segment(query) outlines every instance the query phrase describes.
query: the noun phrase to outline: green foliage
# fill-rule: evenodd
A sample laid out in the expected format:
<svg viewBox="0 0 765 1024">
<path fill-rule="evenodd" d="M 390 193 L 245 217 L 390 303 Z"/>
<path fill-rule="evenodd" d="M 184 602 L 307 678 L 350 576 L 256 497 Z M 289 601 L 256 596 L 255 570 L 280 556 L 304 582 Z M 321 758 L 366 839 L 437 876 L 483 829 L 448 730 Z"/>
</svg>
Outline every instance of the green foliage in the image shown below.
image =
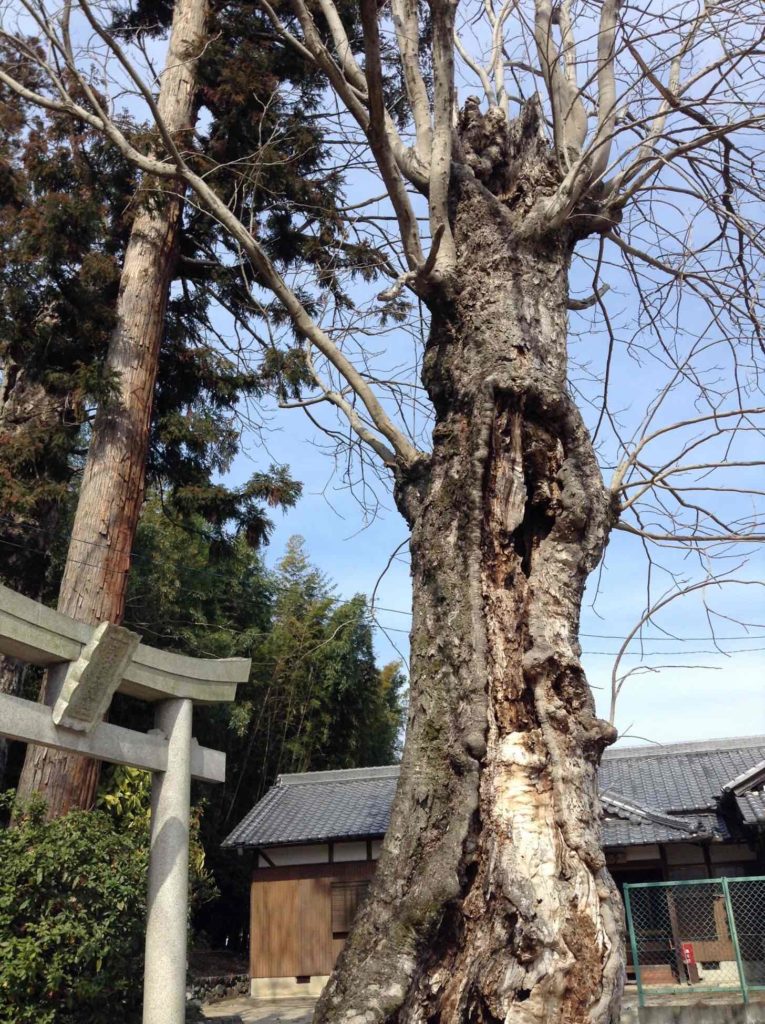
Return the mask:
<svg viewBox="0 0 765 1024">
<path fill-rule="evenodd" d="M 303 771 L 390 763 L 395 754 L 402 713 L 399 695 L 404 678 L 389 668 L 384 677 L 375 664 L 371 623 L 365 597 L 358 595 L 343 604 L 337 601 L 327 580 L 309 563 L 301 538 L 292 538 L 276 573 L 273 627 L 260 652 L 261 664 L 267 666 L 267 678 L 251 701 L 249 722 L 238 726 L 248 731 L 258 719 L 264 735 L 260 753 L 272 751 L 273 765 L 270 777 L 283 771 Z"/>
<path fill-rule="evenodd" d="M 14 827 L 0 829 L 0 1024 L 131 1024 L 139 1019 L 143 957 L 146 879 L 149 843 L 151 775 L 136 769 L 117 766 L 105 776 L 95 811 L 75 811 L 52 821 L 45 820 L 44 803 L 36 797 L 24 807 L 14 806 L 12 790 L 0 797 L 0 812 L 15 813 Z M 189 895 L 191 913 L 219 895 L 207 862 L 200 834 L 204 802 L 200 800 L 191 812 Z"/>
<path fill-rule="evenodd" d="M 128 593 L 125 623 L 144 635 L 154 645 L 198 657 L 250 657 L 254 665 L 249 682 L 239 687 L 236 704 L 197 709 L 196 731 L 201 741 L 228 751 L 227 781 L 222 791 L 216 786 L 214 803 L 205 817 L 205 831 L 212 820 L 220 834 L 244 813 L 281 772 L 389 763 L 396 756 L 403 715 L 401 696 L 404 680 L 397 664 L 380 670 L 374 660 L 372 628 L 365 598 L 360 595 L 340 603 L 329 581 L 310 563 L 300 538 L 293 538 L 275 572 L 267 569 L 260 555 L 240 537 L 220 551 L 200 518 L 172 519 L 156 495 L 147 502 L 139 528 Z"/>
<path fill-rule="evenodd" d="M 55 592 L 55 570 L 49 558 L 72 505 L 94 407 L 115 384 L 103 376 L 104 357 L 114 323 L 121 262 L 135 213 L 143 203 L 158 202 L 114 149 L 86 127 L 7 99 L 0 87 L 0 372 L 3 391 L 15 391 L 15 404 L 0 403 L 0 544 L 4 579 L 34 597 Z M 240 412 L 268 386 L 282 397 L 298 395 L 309 379 L 304 352 L 278 304 L 260 306 L 259 277 L 219 225 L 190 202 L 184 209 L 152 411 L 152 435 L 146 477 L 181 518 L 201 515 L 218 546 L 226 546 L 233 531 L 256 545 L 268 535 L 271 496 L 286 506 L 294 501 L 297 489 L 280 468 L 234 489 L 219 483 L 239 449 Z M 189 160 L 251 228 L 282 271 L 305 269 L 315 288 L 303 297 L 309 309 L 329 291 L 338 310 L 352 306 L 347 281 L 396 273 L 377 249 L 348 235 L 342 211 L 345 203 L 343 175 L 329 168 L 331 149 L 322 75 L 276 37 L 270 21 L 258 5 L 245 0 L 235 4 L 211 3 L 208 41 L 198 63 L 200 118 Z M 134 0 L 113 5 L 114 29 L 130 38 L 166 35 L 174 8 L 165 0 Z M 390 108 L 402 115 L 404 91 L 398 59 L 384 42 L 385 88 Z M 345 0 L 340 5 L 355 53 L 364 52 L 357 6 Z M 137 146 L 162 145 L 144 125 L 132 125 L 132 138 Z M 263 316 L 274 325 L 288 325 L 281 348 L 263 330 Z M 276 0 L 276 12 L 288 25 L 296 18 L 288 3 Z M 381 311 L 381 318 L 400 315 L 392 303 Z"/>
<path fill-rule="evenodd" d="M 0 368 L 3 390 L 17 390 L 17 417 L 0 423 L 0 543 L 5 581 L 36 597 L 55 592 L 56 570 L 49 556 L 69 516 L 95 405 L 109 394 L 114 382 L 104 378 L 103 361 L 114 322 L 121 262 L 136 209 L 156 201 L 114 149 L 89 129 L 7 99 L 0 88 Z M 190 202 L 184 209 L 154 396 L 147 479 L 180 518 L 202 516 L 216 546 L 225 548 L 234 532 L 255 546 L 267 537 L 272 500 L 287 506 L 296 500 L 297 487 L 279 467 L 234 489 L 219 482 L 239 450 L 240 411 L 268 387 L 282 397 L 298 395 L 309 378 L 300 339 L 287 338 L 281 348 L 263 334 L 263 314 L 275 325 L 288 323 L 278 305 L 257 305 L 258 275 L 220 226 Z M 283 270 L 306 268 L 320 293 L 330 292 L 338 309 L 353 305 L 344 281 L 394 272 L 374 246 L 349 238 L 341 211 L 345 203 L 342 175 L 328 169 L 330 154 L 322 76 L 275 37 L 271 23 L 256 3 L 211 4 L 208 41 L 198 65 L 200 119 L 190 160 L 239 216 L 252 225 L 264 247 Z M 113 7 L 115 29 L 129 38 L 167 33 L 173 9 L 165 0 L 134 0 Z M 386 91 L 393 108 L 404 93 L 398 62 L 385 50 Z M 343 1 L 355 52 L 363 52 L 363 41 L 356 6 Z M 143 125 L 132 126 L 136 145 L 162 145 Z M 289 24 L 295 17 L 288 4 L 278 1 L 275 10 Z M 247 359 L 233 347 L 245 344 Z M 309 309 L 317 299 L 305 295 Z"/>
<path fill-rule="evenodd" d="M 139 1020 L 141 989 L 147 853 L 145 830 L 117 829 L 108 813 L 76 811 L 53 821 L 45 821 L 43 803 L 36 801 L 17 811 L 15 827 L 0 829 L 0 1022 L 7 1024 L 124 1024 Z M 1 799 L 2 808 L 10 810 L 12 793 Z"/>
<path fill-rule="evenodd" d="M 97 806 L 108 813 L 116 828 L 124 832 L 129 832 L 145 845 L 148 840 L 151 816 L 151 773 L 139 769 L 125 766 L 114 766 L 106 774 L 102 782 L 97 799 Z M 189 847 L 189 903 L 191 911 L 216 898 L 218 894 L 214 879 L 207 866 L 205 851 L 200 838 L 200 825 L 206 801 L 201 801 L 191 807 Z"/>
<path fill-rule="evenodd" d="M 198 126 L 196 150 L 189 159 L 243 222 L 250 225 L 262 246 L 283 272 L 305 267 L 321 294 L 329 291 L 339 309 L 353 306 L 346 282 L 351 279 L 371 280 L 382 272 L 396 276 L 385 255 L 369 242 L 349 236 L 342 211 L 345 204 L 343 175 L 330 167 L 333 130 L 325 115 L 325 85 L 322 74 L 276 36 L 270 19 L 256 2 L 242 0 L 235 4 L 214 2 L 210 6 L 209 41 L 198 63 L 199 101 L 204 113 Z M 179 269 L 187 281 L 183 301 L 188 304 L 191 294 L 201 310 L 210 300 L 243 326 L 251 348 L 261 348 L 260 382 L 274 388 L 281 397 L 294 396 L 309 379 L 301 339 L 296 346 L 290 341 L 292 326 L 282 307 L 259 291 L 259 276 L 226 232 L 203 212 L 192 207 L 186 212 Z M 115 8 L 114 27 L 127 38 L 163 34 L 169 27 L 173 6 L 163 0 L 131 0 Z M 384 45 L 386 62 L 386 92 L 394 107 L 405 95 L 399 60 Z M 358 6 L 344 0 L 340 6 L 356 54 L 364 53 Z M 277 348 L 269 330 L 266 339 L 263 320 L 287 327 L 283 347 Z M 295 24 L 294 10 L 283 0 L 275 0 L 274 10 L 285 25 Z M 317 293 L 309 288 L 301 297 L 309 310 L 317 311 Z"/>
<path fill-rule="evenodd" d="M 65 119 L 31 111 L 0 93 L 0 363 L 2 394 L 0 398 L 0 535 L 4 580 L 37 597 L 45 580 L 47 545 L 59 525 L 61 509 L 69 499 L 70 480 L 81 458 L 82 435 L 93 403 L 111 392 L 113 384 L 103 372 L 103 355 L 114 324 L 121 255 L 130 225 L 129 205 L 124 200 L 134 187 L 134 174 L 101 139 L 76 128 Z M 28 522 L 39 528 L 32 536 L 19 527 Z"/>
<path fill-rule="evenodd" d="M 370 619 L 365 599 L 359 595 L 344 603 L 338 600 L 329 581 L 310 563 L 300 538 L 293 538 L 275 571 L 267 569 L 260 555 L 240 537 L 218 552 L 202 520 L 191 516 L 183 522 L 168 516 L 156 494 L 147 503 L 139 529 L 127 601 L 126 624 L 141 632 L 153 645 L 200 657 L 251 657 L 254 666 L 248 683 L 239 686 L 236 704 L 195 709 L 195 734 L 203 744 L 227 751 L 226 783 L 212 790 L 200 827 L 208 863 L 222 896 L 217 903 L 197 909 L 195 920 L 215 941 L 232 932 L 231 922 L 246 914 L 246 865 L 219 849 L 222 839 L 282 772 L 316 770 L 391 763 L 397 756 L 403 720 L 403 676 L 397 663 L 379 669 L 375 663 Z M 149 727 L 150 721 L 132 722 L 122 717 L 123 723 Z M 120 715 L 136 713 L 118 702 Z"/>
<path fill-rule="evenodd" d="M 200 515 L 177 516 L 164 508 L 161 500 L 155 493 L 145 504 L 138 530 L 127 598 L 125 623 L 144 635 L 150 644 L 197 657 L 249 656 L 270 623 L 271 584 L 260 555 L 240 535 L 221 545 Z"/>
<path fill-rule="evenodd" d="M 135 211 L 145 199 L 133 172 L 110 145 L 89 129 L 76 128 L 61 115 L 41 113 L 8 101 L 0 87 L 0 339 L 0 549 L 3 581 L 38 599 L 56 591 L 56 538 L 66 533 L 96 405 L 113 393 L 115 382 L 104 373 L 104 359 L 114 326 L 121 265 Z M 223 349 L 207 315 L 216 293 L 212 274 L 199 276 L 199 261 L 212 243 L 210 222 L 188 207 L 176 269 L 178 281 L 170 294 L 152 410 L 147 480 L 181 516 L 200 515 L 218 546 L 226 546 L 232 534 L 240 534 L 253 546 L 264 541 L 270 528 L 268 508 L 293 504 L 300 490 L 285 468 L 276 465 L 234 488 L 219 482 L 239 450 L 240 403 L 261 396 L 265 378 Z M 250 314 L 230 296 L 234 315 L 244 319 Z"/>
</svg>

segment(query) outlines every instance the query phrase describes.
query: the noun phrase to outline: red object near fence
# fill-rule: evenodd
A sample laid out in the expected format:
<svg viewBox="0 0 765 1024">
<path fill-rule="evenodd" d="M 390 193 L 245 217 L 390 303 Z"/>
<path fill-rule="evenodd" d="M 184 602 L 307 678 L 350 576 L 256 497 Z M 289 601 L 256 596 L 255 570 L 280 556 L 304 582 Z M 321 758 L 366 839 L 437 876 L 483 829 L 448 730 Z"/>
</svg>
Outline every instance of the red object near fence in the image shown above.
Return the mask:
<svg viewBox="0 0 765 1024">
<path fill-rule="evenodd" d="M 696 964 L 696 959 L 693 944 L 689 942 L 681 943 L 681 955 L 683 963 L 687 966 L 694 965 Z"/>
</svg>

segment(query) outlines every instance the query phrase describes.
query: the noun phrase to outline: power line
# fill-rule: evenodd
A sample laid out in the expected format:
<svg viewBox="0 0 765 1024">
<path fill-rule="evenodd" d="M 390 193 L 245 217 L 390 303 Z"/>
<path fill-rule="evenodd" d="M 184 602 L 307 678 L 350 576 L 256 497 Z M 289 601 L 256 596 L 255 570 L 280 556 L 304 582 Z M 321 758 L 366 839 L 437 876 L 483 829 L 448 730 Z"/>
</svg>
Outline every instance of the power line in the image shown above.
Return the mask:
<svg viewBox="0 0 765 1024">
<path fill-rule="evenodd" d="M 641 657 L 657 657 L 682 656 L 702 654 L 711 655 L 727 655 L 765 651 L 765 647 L 757 647 L 755 648 L 735 648 L 731 650 L 708 649 L 694 650 L 681 650 L 669 651 L 663 650 L 635 652 L 624 652 L 621 657 Z M 615 657 L 619 655 L 620 651 L 599 651 L 583 650 L 583 654 L 590 656 L 604 656 Z"/>
<path fill-rule="evenodd" d="M 638 644 L 649 642 L 743 642 L 749 640 L 755 641 L 765 639 L 765 634 L 749 634 L 744 636 L 705 636 L 687 637 L 655 636 L 634 638 L 633 643 Z M 682 655 L 760 653 L 765 647 L 744 647 L 727 651 L 713 650 L 667 650 L 632 652 L 625 652 L 624 657 L 678 656 Z M 374 616 L 374 612 L 379 611 L 411 617 L 411 611 L 375 605 L 371 612 L 371 624 L 383 631 L 409 635 L 411 631 L 381 623 Z M 250 630 L 237 630 L 227 626 L 189 622 L 185 623 L 177 621 L 171 625 L 196 626 L 200 628 L 218 629 L 234 635 L 267 636 L 271 634 L 252 634 Z M 184 573 L 230 581 L 230 575 L 207 568 L 184 567 Z M 26 529 L 48 534 L 45 529 L 30 523 L 20 523 L 0 514 L 0 520 L 18 529 Z M 578 636 L 589 639 L 609 639 L 623 641 L 625 637 L 618 634 L 604 634 L 581 632 Z M 620 651 L 600 651 L 584 650 L 583 654 L 590 656 L 616 657 Z M 146 562 L 156 562 L 155 556 L 129 551 L 130 558 Z M 109 548 L 107 544 L 77 538 L 77 543 L 100 548 Z M 2 538 L 0 543 L 23 551 L 27 550 L 24 545 Z M 75 564 L 96 568 L 104 568 L 79 559 L 68 559 Z M 104 571 L 116 574 L 126 574 L 130 569 L 108 569 Z M 121 555 L 125 552 L 114 552 Z"/>
<path fill-rule="evenodd" d="M 633 642 L 637 643 L 650 642 L 679 642 L 734 641 L 761 640 L 765 639 L 765 634 L 756 634 L 752 633 L 742 636 L 692 636 L 686 637 L 664 636 L 645 636 L 635 637 Z M 577 635 L 591 639 L 610 639 L 623 641 L 626 637 L 621 634 L 609 634 L 591 633 L 582 631 Z M 413 612 L 404 610 L 384 607 L 379 605 L 375 605 L 376 610 L 407 616 L 411 616 Z"/>
<path fill-rule="evenodd" d="M 625 652 L 623 657 L 657 657 L 704 654 L 729 654 L 765 651 L 765 646 L 756 648 L 743 648 L 726 651 L 712 649 L 690 650 L 665 650 L 638 652 Z M 604 656 L 615 657 L 619 654 L 619 650 L 605 651 L 590 650 L 584 649 L 583 654 L 590 656 Z M 378 623 L 377 625 L 389 631 L 408 635 L 411 631 Z M 710 640 L 710 637 L 703 637 L 696 640 Z M 583 636 L 592 636 L 592 634 L 579 634 Z M 763 639 L 759 637 L 751 637 L 751 639 Z M 624 639 L 617 636 L 613 639 Z M 731 638 L 735 640 L 743 638 Z"/>
</svg>

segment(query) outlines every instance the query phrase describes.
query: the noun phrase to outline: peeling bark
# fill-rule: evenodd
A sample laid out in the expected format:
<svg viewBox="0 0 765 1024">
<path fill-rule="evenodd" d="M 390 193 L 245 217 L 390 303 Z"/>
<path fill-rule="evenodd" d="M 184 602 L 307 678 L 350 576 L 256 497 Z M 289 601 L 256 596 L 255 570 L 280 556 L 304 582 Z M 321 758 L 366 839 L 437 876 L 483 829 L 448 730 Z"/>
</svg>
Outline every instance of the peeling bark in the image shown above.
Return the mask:
<svg viewBox="0 0 765 1024">
<path fill-rule="evenodd" d="M 183 200 L 178 185 L 172 183 L 153 201 L 145 205 L 136 216 L 125 256 L 118 299 L 117 325 L 109 346 L 105 369 L 118 379 L 119 396 L 102 404 L 95 421 L 58 602 L 58 610 L 92 625 L 104 621 L 119 623 L 123 617 L 130 557 L 143 498 L 153 395 L 170 285 L 174 271 Z M 196 58 L 202 50 L 208 8 L 206 0 L 178 0 L 175 6 L 166 65 L 161 81 L 158 104 L 165 126 L 179 148 L 184 149 L 196 118 Z M 92 759 L 29 745 L 19 788 L 22 797 L 38 790 L 46 800 L 48 816 L 56 817 L 75 807 L 90 807 L 94 801 L 101 765 Z M 56 699 L 47 677 L 39 699 L 51 702 Z"/>
<path fill-rule="evenodd" d="M 610 725 L 598 719 L 579 658 L 578 629 L 583 586 L 606 546 L 613 515 L 587 430 L 567 390 L 568 267 L 575 239 L 568 233 L 530 238 L 523 217 L 525 198 L 545 189 L 551 166 L 530 120 L 503 129 L 503 162 L 516 170 L 500 178 L 484 159 L 492 128 L 463 116 L 462 148 L 476 154 L 472 174 L 458 168 L 452 177 L 451 202 L 459 287 L 433 306 L 423 378 L 436 410 L 433 457 L 397 483 L 398 505 L 412 527 L 413 618 L 410 719 L 399 787 L 374 887 L 316 1011 L 316 1023 L 439 1022 L 607 1024 L 617 1020 L 623 977 L 622 907 L 600 848 L 596 770 L 602 751 L 616 736 Z"/>
</svg>

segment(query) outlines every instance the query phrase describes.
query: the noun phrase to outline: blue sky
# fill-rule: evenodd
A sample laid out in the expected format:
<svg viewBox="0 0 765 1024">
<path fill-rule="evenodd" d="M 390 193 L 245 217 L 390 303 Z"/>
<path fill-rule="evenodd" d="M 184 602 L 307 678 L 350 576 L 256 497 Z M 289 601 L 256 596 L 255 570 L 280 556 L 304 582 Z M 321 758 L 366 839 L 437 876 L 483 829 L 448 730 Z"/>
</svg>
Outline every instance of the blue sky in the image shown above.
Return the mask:
<svg viewBox="0 0 765 1024">
<path fill-rule="evenodd" d="M 708 589 L 672 603 L 645 632 L 645 643 L 631 645 L 619 671 L 645 666 L 626 681 L 617 706 L 616 723 L 626 743 L 675 741 L 765 733 L 765 588 L 730 585 Z M 274 410 L 263 438 L 268 454 L 252 436 L 250 458 L 241 456 L 233 470 L 237 479 L 272 457 L 289 464 L 295 477 L 303 482 L 304 494 L 295 510 L 275 516 L 276 527 L 266 559 L 275 563 L 292 533 L 304 536 L 311 559 L 336 582 L 340 596 L 371 592 L 377 584 L 375 644 L 381 661 L 407 656 L 411 597 L 406 546 L 393 561 L 381 582 L 377 582 L 395 549 L 407 539 L 406 526 L 381 487 L 382 507 L 370 522 L 327 453 L 327 441 L 299 410 Z M 691 293 L 668 297 L 660 332 L 650 326 L 636 304 L 634 284 L 622 266 L 606 262 L 601 278 L 611 289 L 604 301 L 619 341 L 611 362 L 611 411 L 622 437 L 630 441 L 641 436 L 641 421 L 674 372 L 661 352 L 666 344 L 679 362 L 694 350 L 698 375 L 720 407 L 738 406 L 737 396 L 729 394 L 734 373 L 728 346 L 721 340 L 714 315 Z M 647 564 L 640 539 L 615 532 L 606 553 L 604 574 L 593 575 L 581 617 L 583 659 L 601 714 L 607 718 L 614 656 L 646 607 Z M 598 310 L 571 316 L 571 378 L 582 394 L 582 412 L 592 429 L 597 419 L 608 342 Z M 652 576 L 653 601 L 675 580 L 694 581 L 710 571 L 716 575 L 740 563 L 739 578 L 765 581 L 765 554 L 757 544 L 730 551 L 717 548 L 723 559 L 715 566 L 676 550 L 662 550 Z M 709 405 L 683 377 L 671 387 L 651 424 L 651 430 L 707 412 Z M 409 374 L 418 360 L 416 336 L 403 334 L 360 340 L 378 351 L 375 367 Z M 698 431 L 694 428 L 666 435 L 645 451 L 647 461 L 656 467 L 673 458 Z M 760 436 L 743 433 L 727 453 L 715 441 L 704 451 L 723 460 L 762 458 Z M 595 242 L 588 242 L 572 267 L 571 294 L 590 294 Z M 745 392 L 743 405 L 763 405 L 757 374 L 743 344 L 736 370 Z M 752 513 L 753 501 L 742 495 L 709 494 L 715 512 L 730 520 Z M 607 483 L 620 455 L 615 432 L 606 422 L 599 436 L 599 456 Z M 765 490 L 763 467 L 722 471 L 726 484 Z M 357 172 L 349 181 L 346 198 L 350 205 L 383 191 L 371 177 Z M 374 306 L 377 287 L 358 287 L 355 294 L 360 306 Z M 713 227 L 690 209 L 687 216 L 698 238 Z M 641 284 L 659 295 L 666 278 L 649 273 Z M 311 414 L 336 427 L 335 416 L 314 405 Z M 670 235 L 678 229 L 681 217 L 676 211 L 667 227 Z M 720 641 L 712 644 L 706 603 Z M 356 354 L 356 340 L 351 332 L 345 351 Z M 366 212 L 391 213 L 384 204 L 375 204 Z"/>
<path fill-rule="evenodd" d="M 665 742 L 765 733 L 765 588 L 727 584 L 673 601 L 644 632 L 644 644 L 632 643 L 619 671 L 637 669 L 624 685 L 617 707 L 616 723 L 626 743 Z M 407 539 L 406 525 L 381 487 L 382 505 L 370 522 L 326 450 L 327 442 L 300 410 L 272 410 L 263 439 L 245 438 L 250 455 L 238 458 L 233 477 L 244 478 L 257 465 L 273 459 L 288 463 L 305 490 L 297 507 L 286 514 L 277 513 L 267 562 L 277 561 L 290 534 L 303 535 L 312 560 L 337 583 L 339 595 L 370 594 L 377 584 L 375 644 L 381 662 L 407 656 L 411 598 L 406 545 L 377 583 L 395 549 Z M 647 563 L 639 537 L 614 533 L 607 550 L 602 575 L 593 573 L 583 609 L 581 631 L 584 664 L 602 716 L 608 717 L 612 667 L 621 643 L 640 618 L 646 606 Z M 624 438 L 636 433 L 647 410 L 669 378 L 654 339 L 641 325 L 632 287 L 623 270 L 610 266 L 604 276 L 611 288 L 605 303 L 619 338 L 637 339 L 638 354 L 618 346 L 612 361 L 612 407 Z M 599 398 L 606 341 L 601 324 L 589 314 L 572 316 L 571 344 L 573 376 L 586 397 Z M 689 558 L 684 551 L 662 550 L 653 573 L 653 601 L 676 579 L 695 581 L 711 568 L 700 558 Z M 685 295 L 669 342 L 683 352 L 708 336 L 708 318 L 700 303 Z M 680 381 L 660 408 L 651 430 L 700 413 L 699 403 L 690 386 Z M 712 570 L 716 575 L 743 561 L 737 577 L 765 581 L 765 554 L 757 544 L 733 552 L 717 549 L 724 557 Z M 699 431 L 694 428 L 665 436 L 646 451 L 647 460 L 656 466 L 671 458 Z M 715 337 L 712 346 L 696 362 L 711 383 L 728 377 Z M 747 514 L 752 502 L 745 496 L 714 494 L 715 510 L 731 519 Z M 619 448 L 612 430 L 602 431 L 598 449 L 607 483 Z M 727 483 L 763 489 L 762 467 L 727 471 Z M 743 434 L 727 458 L 761 458 L 759 436 Z M 590 284 L 588 266 L 582 262 L 572 270 L 572 293 L 587 294 Z M 398 359 L 413 339 L 393 337 L 378 341 L 378 348 Z M 349 203 L 380 191 L 357 183 L 349 191 Z M 584 402 L 583 413 L 592 426 L 598 413 Z M 719 639 L 711 643 L 708 608 Z M 312 407 L 312 415 L 323 417 L 322 407 Z M 324 423 L 336 425 L 331 413 Z"/>
<path fill-rule="evenodd" d="M 642 661 L 657 671 L 633 677 L 625 686 L 617 706 L 617 726 L 631 734 L 622 743 L 663 742 L 765 733 L 765 604 L 758 588 L 733 588 L 717 605 L 728 614 L 742 616 L 761 625 L 751 628 L 751 638 L 719 642 L 723 650 L 737 652 L 725 657 L 706 639 L 708 628 L 700 599 L 680 598 L 658 621 L 672 635 L 645 643 L 648 654 Z M 315 447 L 319 437 L 301 412 L 292 410 L 276 413 L 266 442 L 271 454 L 290 464 L 293 474 L 304 483 L 304 493 L 295 510 L 274 514 L 274 535 L 264 557 L 272 565 L 278 560 L 290 535 L 304 536 L 311 559 L 336 582 L 339 596 L 348 597 L 358 592 L 370 595 L 392 552 L 408 536 L 405 524 L 391 503 L 368 525 L 357 502 L 332 474 L 333 461 Z M 611 668 L 621 640 L 633 626 L 644 608 L 645 564 L 637 538 L 616 533 L 608 547 L 600 597 L 592 609 L 593 576 L 583 611 L 582 634 L 583 659 L 601 714 L 607 715 Z M 405 546 L 379 584 L 376 600 L 380 628 L 375 629 L 376 651 L 381 662 L 408 655 L 411 595 Z M 251 457 L 240 456 L 233 475 L 244 478 L 252 469 Z M 754 554 L 751 572 L 763 578 L 763 554 Z M 720 636 L 744 636 L 740 627 L 720 627 Z M 638 655 L 625 659 L 628 669 L 642 662 Z M 732 593 L 754 589 L 757 593 Z M 655 628 L 650 635 L 662 636 Z"/>
<path fill-rule="evenodd" d="M 624 742 L 665 742 L 765 732 L 765 602 L 760 587 L 727 586 L 699 593 L 672 603 L 646 632 L 642 661 L 638 645 L 632 647 L 622 670 L 642 665 L 652 670 L 633 675 L 626 683 L 617 710 L 617 727 L 629 733 Z M 271 565 L 279 559 L 290 535 L 303 535 L 311 558 L 336 584 L 339 597 L 371 593 L 396 547 L 407 539 L 406 526 L 381 487 L 382 504 L 371 523 L 334 468 L 333 459 L 320 449 L 324 440 L 301 411 L 270 410 L 265 431 L 244 434 L 244 449 L 229 473 L 231 483 L 240 482 L 272 461 L 288 464 L 305 491 L 295 510 L 274 513 L 275 530 L 265 557 Z M 613 429 L 607 424 L 599 439 L 599 453 L 607 480 L 620 451 L 614 429 L 629 439 L 667 379 L 667 362 L 661 348 L 668 346 L 678 358 L 700 346 L 696 361 L 703 384 L 711 390 L 702 402 L 686 379 L 680 380 L 668 394 L 653 427 L 708 411 L 710 394 L 720 407 L 730 407 L 732 373 L 727 346 L 716 336 L 717 320 L 691 293 L 662 305 L 660 321 L 652 325 L 636 304 L 634 284 L 625 270 L 606 260 L 601 278 L 612 289 L 605 299 L 611 323 L 623 346 L 616 349 L 611 366 Z M 615 533 L 605 556 L 606 571 L 589 588 L 581 623 L 583 659 L 602 714 L 606 714 L 614 654 L 645 608 L 647 564 L 638 538 Z M 407 656 L 411 596 L 405 546 L 378 585 L 376 643 L 380 662 Z M 583 394 L 583 413 L 592 427 L 598 418 L 596 404 L 602 392 L 607 346 L 602 324 L 589 313 L 571 318 L 572 381 Z M 623 235 L 639 245 L 648 233 L 682 256 L 716 231 L 715 223 L 684 198 L 682 206 L 654 195 L 659 214 L 649 233 L 641 220 L 622 222 Z M 360 340 L 379 350 L 374 367 L 416 377 L 417 349 L 412 337 L 403 333 Z M 711 570 L 702 557 L 691 561 L 680 552 L 665 551 L 653 576 L 653 599 L 674 579 L 694 580 Z M 749 580 L 765 580 L 765 553 L 751 545 L 722 564 L 725 569 L 747 558 L 738 575 Z M 757 372 L 743 345 L 743 360 L 736 370 L 748 404 L 763 404 Z M 349 205 L 382 192 L 379 181 L 358 169 L 349 179 L 346 197 Z M 572 293 L 589 294 L 597 243 L 591 243 L 572 272 Z M 714 494 L 715 509 L 728 518 L 752 515 L 752 502 L 743 495 L 726 497 L 718 492 Z M 739 437 L 737 452 L 723 454 L 723 458 L 762 458 L 759 434 Z M 752 471 L 734 470 L 728 481 L 765 491 L 763 467 Z M 684 434 L 663 439 L 655 448 L 655 466 L 673 457 Z M 648 274 L 642 283 L 649 297 L 663 296 L 661 275 Z M 356 339 L 339 319 L 347 353 L 356 354 Z M 357 295 L 362 304 L 374 306 L 376 286 Z M 721 640 L 712 645 L 706 602 Z M 476 91 L 474 84 L 460 78 L 461 96 Z M 152 55 L 159 59 L 163 43 L 151 43 Z M 390 209 L 378 204 L 365 212 L 390 213 Z"/>
</svg>

